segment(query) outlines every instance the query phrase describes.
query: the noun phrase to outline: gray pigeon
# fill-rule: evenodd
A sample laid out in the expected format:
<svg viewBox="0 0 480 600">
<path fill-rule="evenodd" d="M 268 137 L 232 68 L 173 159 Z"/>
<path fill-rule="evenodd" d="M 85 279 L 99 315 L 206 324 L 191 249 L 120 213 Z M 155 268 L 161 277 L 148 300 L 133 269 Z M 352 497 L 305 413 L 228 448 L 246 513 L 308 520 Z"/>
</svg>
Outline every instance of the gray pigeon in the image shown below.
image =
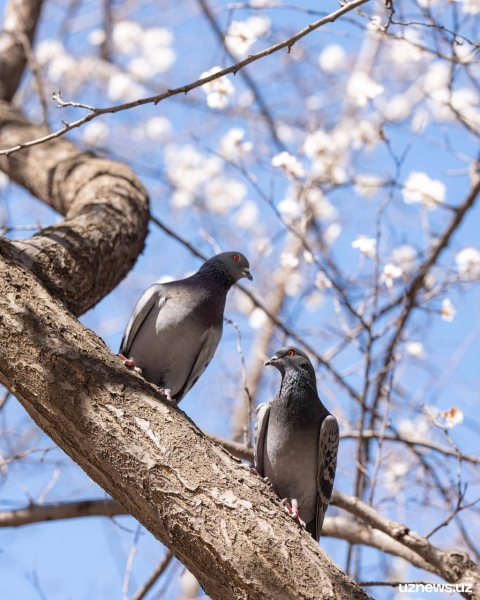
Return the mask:
<svg viewBox="0 0 480 600">
<path fill-rule="evenodd" d="M 224 309 L 228 290 L 242 277 L 252 280 L 248 261 L 242 253 L 233 251 L 219 254 L 206 261 L 194 275 L 182 280 L 166 283 L 157 283 L 148 288 L 136 305 L 125 330 L 118 356 L 124 361 L 126 366 L 140 372 L 146 380 L 164 389 L 169 400 L 179 403 L 203 373 L 213 357 L 222 335 Z"/>
<path fill-rule="evenodd" d="M 272 402 L 260 405 L 257 409 L 257 419 L 255 427 L 255 465 L 258 473 L 269 480 L 278 496 L 282 498 L 287 512 L 301 524 L 315 539 L 319 540 L 324 518 L 331 496 L 335 477 L 339 437 L 338 422 L 325 407 L 318 396 L 314 369 L 307 355 L 296 347 L 283 347 L 264 365 L 273 365 L 282 373 L 281 388 Z"/>
</svg>

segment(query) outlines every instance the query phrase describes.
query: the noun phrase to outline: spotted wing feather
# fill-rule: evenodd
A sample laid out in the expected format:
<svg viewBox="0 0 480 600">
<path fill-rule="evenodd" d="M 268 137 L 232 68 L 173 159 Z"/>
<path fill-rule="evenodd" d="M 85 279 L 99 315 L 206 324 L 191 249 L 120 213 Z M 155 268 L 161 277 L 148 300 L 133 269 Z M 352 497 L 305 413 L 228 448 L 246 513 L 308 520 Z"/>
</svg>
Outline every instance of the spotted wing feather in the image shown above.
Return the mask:
<svg viewBox="0 0 480 600">
<path fill-rule="evenodd" d="M 339 439 L 339 429 L 337 421 L 333 415 L 328 415 L 323 421 L 320 429 L 317 480 L 317 488 L 318 494 L 317 503 L 316 526 L 316 539 L 319 539 L 321 532 L 326 511 L 328 507 L 332 493 L 336 470 Z"/>
</svg>

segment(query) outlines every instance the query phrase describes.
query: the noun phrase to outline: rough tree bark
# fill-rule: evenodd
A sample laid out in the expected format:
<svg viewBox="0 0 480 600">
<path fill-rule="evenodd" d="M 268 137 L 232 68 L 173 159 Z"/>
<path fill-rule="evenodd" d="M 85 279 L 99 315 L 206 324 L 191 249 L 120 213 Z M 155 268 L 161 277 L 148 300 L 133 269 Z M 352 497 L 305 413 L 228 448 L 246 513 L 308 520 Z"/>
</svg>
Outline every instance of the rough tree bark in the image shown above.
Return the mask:
<svg viewBox="0 0 480 600">
<path fill-rule="evenodd" d="M 25 46 L 33 41 L 43 2 L 39 0 L 12 0 L 6 5 L 3 23 L 3 29 L 0 38 L 0 99 L 11 101 L 18 88 L 27 60 Z"/>
<path fill-rule="evenodd" d="M 0 157 L 0 167 L 8 176 L 66 217 L 63 222 L 45 229 L 28 240 L 14 243 L 12 247 L 21 261 L 38 276 L 49 289 L 77 316 L 94 306 L 123 279 L 132 267 L 143 248 L 149 222 L 148 197 L 146 191 L 133 172 L 125 165 L 83 153 L 63 137 L 7 157 Z M 13 141 L 25 141 L 46 132 L 45 128 L 32 125 L 18 112 L 5 103 L 0 102 L 0 142 L 2 146 Z"/>
<path fill-rule="evenodd" d="M 368 598 L 366 594 L 333 563 L 311 537 L 285 515 L 278 499 L 265 483 L 252 475 L 225 450 L 204 436 L 180 410 L 166 404 L 161 393 L 141 378 L 127 371 L 95 334 L 82 326 L 42 284 L 37 277 L 15 258 L 10 243 L 4 240 L 0 248 L 0 382 L 15 394 L 41 428 L 99 484 L 161 541 L 166 544 L 197 578 L 213 599 L 246 598 Z M 79 264 L 86 259 L 81 254 Z"/>
</svg>

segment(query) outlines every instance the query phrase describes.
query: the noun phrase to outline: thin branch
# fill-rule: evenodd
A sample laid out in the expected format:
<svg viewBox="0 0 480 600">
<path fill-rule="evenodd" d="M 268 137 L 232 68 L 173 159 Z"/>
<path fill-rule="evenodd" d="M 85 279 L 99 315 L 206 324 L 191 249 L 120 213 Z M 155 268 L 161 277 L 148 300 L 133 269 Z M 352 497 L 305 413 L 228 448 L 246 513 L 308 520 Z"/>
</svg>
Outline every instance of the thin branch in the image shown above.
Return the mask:
<svg viewBox="0 0 480 600">
<path fill-rule="evenodd" d="M 404 443 L 410 446 L 418 446 L 427 448 L 452 457 L 458 458 L 458 454 L 452 449 L 427 439 L 420 438 L 416 438 L 412 436 L 408 436 L 401 434 L 386 434 L 382 436 L 384 440 L 395 442 Z M 342 432 L 340 436 L 343 439 L 376 439 L 381 437 L 381 432 L 369 430 L 364 430 L 363 432 L 355 431 L 350 431 Z M 480 464 L 480 458 L 473 455 L 468 455 L 460 453 L 462 460 L 475 464 Z"/>
<path fill-rule="evenodd" d="M 0 512 L 0 528 L 11 527 L 18 527 L 35 523 L 94 516 L 106 516 L 110 517 L 128 514 L 122 507 L 112 500 L 107 499 L 105 500 L 89 500 L 72 502 L 35 505 L 31 505 L 25 508 L 16 510 Z"/>
<path fill-rule="evenodd" d="M 96 108 L 88 114 L 56 131 L 30 141 L 19 143 L 9 148 L 0 151 L 0 155 L 10 155 L 20 150 L 34 146 L 62 136 L 66 133 L 104 114 L 113 114 L 147 104 L 152 104 L 156 105 L 167 98 L 181 94 L 186 94 L 192 90 L 231 73 L 235 74 L 245 66 L 285 48 L 290 51 L 295 43 L 313 31 L 326 24 L 333 22 L 343 15 L 355 9 L 368 2 L 370 0 L 356 0 L 346 4 L 336 11 L 325 17 L 311 24 L 293 36 L 260 52 L 251 55 L 239 62 L 218 72 L 181 87 L 168 90 L 161 94 L 114 106 L 103 108 Z"/>
<path fill-rule="evenodd" d="M 132 600 L 142 600 L 161 576 L 164 572 L 170 563 L 174 556 L 172 552 L 169 550 L 159 563 L 149 578 L 137 591 L 132 597 Z"/>
<path fill-rule="evenodd" d="M 240 74 L 247 85 L 253 94 L 262 114 L 267 122 L 270 130 L 273 141 L 279 150 L 285 150 L 285 146 L 279 138 L 277 134 L 274 120 L 266 103 L 255 81 L 246 70 L 241 70 Z M 235 61 L 235 58 L 229 50 L 225 42 L 223 34 L 215 17 L 206 0 L 197 0 L 220 43 L 224 48 L 231 60 Z"/>
</svg>

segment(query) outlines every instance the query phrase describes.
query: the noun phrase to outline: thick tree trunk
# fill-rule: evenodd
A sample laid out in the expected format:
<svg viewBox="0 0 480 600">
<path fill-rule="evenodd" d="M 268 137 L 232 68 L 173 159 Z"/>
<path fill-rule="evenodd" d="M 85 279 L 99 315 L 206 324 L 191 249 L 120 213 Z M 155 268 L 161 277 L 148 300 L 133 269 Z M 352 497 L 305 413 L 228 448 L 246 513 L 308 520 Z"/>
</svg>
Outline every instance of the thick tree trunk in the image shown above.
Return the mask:
<svg viewBox="0 0 480 600">
<path fill-rule="evenodd" d="M 99 484 L 161 541 L 166 544 L 197 578 L 211 598 L 221 600 L 240 598 L 310 599 L 333 598 L 365 599 L 369 597 L 335 565 L 309 535 L 286 516 L 278 499 L 265 483 L 253 475 L 222 448 L 204 436 L 182 412 L 166 403 L 162 395 L 140 377 L 127 371 L 97 336 L 85 328 L 46 290 L 38 279 L 12 256 L 10 242 L 3 241 L 0 248 L 0 382 L 14 393 L 41 428 Z"/>
<path fill-rule="evenodd" d="M 132 267 L 143 248 L 149 220 L 148 197 L 144 188 L 130 168 L 123 164 L 103 159 L 82 152 L 64 138 L 24 150 L 9 157 L 0 156 L 0 167 L 8 176 L 66 217 L 62 223 L 44 229 L 36 236 L 14 244 L 19 259 L 39 276 L 47 287 L 61 299 L 74 314 L 79 315 L 95 305 L 123 279 Z M 11 143 L 26 141 L 45 134 L 45 129 L 31 124 L 23 115 L 0 101 L 0 148 Z"/>
</svg>

